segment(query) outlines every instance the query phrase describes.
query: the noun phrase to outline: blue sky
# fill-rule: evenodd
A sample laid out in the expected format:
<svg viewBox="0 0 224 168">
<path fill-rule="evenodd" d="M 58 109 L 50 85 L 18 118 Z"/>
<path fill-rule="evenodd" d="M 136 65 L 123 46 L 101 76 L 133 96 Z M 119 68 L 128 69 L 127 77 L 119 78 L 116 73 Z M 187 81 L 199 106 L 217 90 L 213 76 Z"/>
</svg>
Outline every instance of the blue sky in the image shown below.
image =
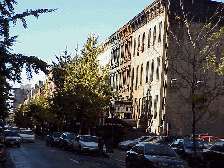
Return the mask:
<svg viewBox="0 0 224 168">
<path fill-rule="evenodd" d="M 74 0 L 17 0 L 18 4 L 15 8 L 16 13 L 21 13 L 28 9 L 53 8 L 59 8 L 55 12 L 47 14 L 41 14 L 39 18 L 37 19 L 32 16 L 27 17 L 28 30 L 23 28 L 21 22 L 17 22 L 16 26 L 12 26 L 10 30 L 11 35 L 19 35 L 17 44 L 13 48 L 14 52 L 23 54 L 29 56 L 36 56 L 45 61 L 50 62 L 55 58 L 55 54 L 59 55 L 68 45 L 68 52 L 74 52 L 74 47 L 79 43 L 80 50 L 86 40 L 87 35 L 92 32 L 99 36 L 99 43 L 103 41 L 126 23 L 139 13 L 146 7 L 154 1 L 152 0 L 121 0 L 123 1 L 115 0 L 111 0 L 107 1 L 103 0 L 86 0 L 84 1 Z M 39 76 L 35 75 L 33 80 L 29 81 L 26 80 L 25 73 L 23 73 L 24 83 L 37 83 L 38 80 L 43 80 L 44 76 L 42 72 Z M 224 0 L 218 0 L 219 2 L 223 2 Z M 16 84 L 17 88 L 20 85 Z"/>
</svg>

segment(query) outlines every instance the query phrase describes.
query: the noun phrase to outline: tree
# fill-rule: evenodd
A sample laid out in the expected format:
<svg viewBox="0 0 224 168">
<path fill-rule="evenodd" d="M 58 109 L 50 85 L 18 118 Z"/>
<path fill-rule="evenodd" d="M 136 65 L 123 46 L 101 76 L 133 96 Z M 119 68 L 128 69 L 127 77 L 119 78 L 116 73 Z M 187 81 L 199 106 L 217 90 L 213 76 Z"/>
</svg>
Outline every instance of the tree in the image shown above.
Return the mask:
<svg viewBox="0 0 224 168">
<path fill-rule="evenodd" d="M 26 56 L 21 54 L 17 54 L 12 52 L 12 48 L 18 36 L 10 37 L 10 25 L 12 22 L 15 26 L 18 20 L 22 21 L 24 29 L 28 27 L 25 18 L 25 17 L 33 15 L 34 17 L 38 18 L 41 13 L 47 13 L 55 11 L 55 9 L 47 9 L 27 10 L 21 14 L 16 14 L 14 10 L 14 6 L 18 3 L 14 0 L 2 0 L 0 3 L 0 10 L 1 14 L 0 19 L 0 37 L 1 35 L 0 44 L 0 99 L 0 103 L 1 115 L 4 119 L 7 115 L 8 107 L 6 101 L 8 98 L 8 94 L 11 87 L 8 81 L 14 81 L 21 82 L 21 73 L 23 68 L 27 69 L 26 70 L 27 76 L 28 79 L 32 78 L 32 72 L 38 73 L 38 70 L 42 70 L 43 72 L 47 73 L 47 63 L 34 56 Z"/>
<path fill-rule="evenodd" d="M 100 67 L 98 63 L 97 58 L 101 50 L 97 46 L 97 41 L 98 37 L 94 37 L 96 36 L 92 34 L 87 37 L 86 43 L 81 51 L 81 55 L 76 54 L 74 58 L 65 51 L 64 54 L 59 57 L 56 57 L 59 63 L 54 63 L 52 69 L 53 78 L 52 79 L 56 86 L 56 91 L 55 91 L 52 99 L 54 103 L 52 104 L 55 110 L 58 106 L 57 114 L 61 117 L 61 123 L 64 120 L 74 120 L 80 123 L 82 127 L 85 125 L 89 126 L 98 124 L 99 119 L 103 112 L 108 111 L 110 99 L 113 93 L 111 91 L 111 86 L 109 82 L 109 66 L 104 67 Z"/>
<path fill-rule="evenodd" d="M 194 155 L 196 159 L 195 136 L 195 125 L 205 113 L 209 113 L 211 117 L 217 114 L 210 107 L 213 101 L 219 97 L 224 95 L 223 77 L 216 74 L 210 69 L 206 68 L 215 62 L 213 62 L 214 56 L 210 56 L 212 52 L 218 55 L 219 52 L 223 52 L 223 36 L 220 36 L 212 42 L 207 39 L 212 37 L 217 30 L 222 30 L 224 29 L 219 27 L 223 25 L 223 9 L 224 7 L 222 3 L 195 1 L 181 1 L 171 1 L 169 16 L 168 39 L 168 43 L 167 56 L 164 63 L 168 64 L 169 73 L 173 75 L 174 79 L 171 79 L 171 83 L 172 87 L 170 89 L 178 90 L 178 94 L 182 101 L 182 104 L 187 104 L 189 108 L 191 108 L 193 118 L 192 119 L 192 129 L 194 144 Z"/>
<path fill-rule="evenodd" d="M 50 89 L 48 85 L 48 81 L 46 81 L 46 82 L 40 89 L 40 95 L 35 98 L 31 98 L 27 104 L 23 104 L 18 107 L 14 114 L 14 121 L 12 121 L 18 125 L 18 126 L 26 128 L 33 128 L 35 125 L 37 133 L 41 127 L 43 128 L 47 128 L 49 124 L 54 124 L 54 115 L 50 109 L 50 97 L 49 93 Z"/>
</svg>

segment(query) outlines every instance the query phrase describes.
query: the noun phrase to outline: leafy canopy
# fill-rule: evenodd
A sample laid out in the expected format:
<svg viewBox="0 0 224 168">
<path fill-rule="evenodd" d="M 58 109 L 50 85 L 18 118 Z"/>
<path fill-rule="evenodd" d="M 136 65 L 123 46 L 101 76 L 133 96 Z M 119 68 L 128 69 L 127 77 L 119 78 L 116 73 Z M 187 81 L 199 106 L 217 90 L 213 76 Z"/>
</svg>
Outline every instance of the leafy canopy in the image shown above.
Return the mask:
<svg viewBox="0 0 224 168">
<path fill-rule="evenodd" d="M 32 72 L 38 73 L 38 70 L 42 70 L 43 72 L 47 73 L 47 63 L 34 56 L 26 56 L 22 54 L 12 52 L 12 48 L 18 36 L 10 36 L 10 26 L 12 22 L 15 26 L 18 20 L 22 21 L 24 28 L 27 28 L 27 24 L 25 18 L 32 15 L 38 18 L 41 13 L 47 13 L 55 11 L 55 9 L 40 9 L 34 10 L 30 9 L 20 14 L 16 14 L 14 10 L 14 5 L 17 5 L 17 2 L 14 0 L 2 0 L 0 3 L 0 11 L 1 15 L 0 16 L 0 49 L 0 101 L 1 115 L 4 119 L 7 115 L 7 111 L 9 107 L 6 102 L 8 98 L 8 93 L 11 88 L 9 81 L 14 81 L 21 82 L 21 73 L 23 68 L 25 68 L 28 79 L 32 78 Z"/>
</svg>

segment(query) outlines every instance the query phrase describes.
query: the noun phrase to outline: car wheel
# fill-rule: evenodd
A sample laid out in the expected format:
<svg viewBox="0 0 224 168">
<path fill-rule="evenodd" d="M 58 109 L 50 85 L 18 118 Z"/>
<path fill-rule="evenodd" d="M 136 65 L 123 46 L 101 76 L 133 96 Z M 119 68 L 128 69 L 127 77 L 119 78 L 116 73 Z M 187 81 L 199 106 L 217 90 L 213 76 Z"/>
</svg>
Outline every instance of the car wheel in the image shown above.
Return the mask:
<svg viewBox="0 0 224 168">
<path fill-rule="evenodd" d="M 17 147 L 20 147 L 20 144 L 17 144 Z"/>
</svg>

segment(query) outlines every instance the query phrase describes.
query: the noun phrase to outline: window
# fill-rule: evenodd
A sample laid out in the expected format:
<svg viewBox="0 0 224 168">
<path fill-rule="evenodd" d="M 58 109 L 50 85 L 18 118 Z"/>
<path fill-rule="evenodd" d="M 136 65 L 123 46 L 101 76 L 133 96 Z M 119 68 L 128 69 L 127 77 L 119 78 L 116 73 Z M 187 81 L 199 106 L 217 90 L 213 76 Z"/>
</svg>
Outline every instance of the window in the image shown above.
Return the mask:
<svg viewBox="0 0 224 168">
<path fill-rule="evenodd" d="M 148 79 L 149 67 L 149 62 L 148 60 L 146 67 L 146 83 L 148 83 Z"/>
<path fill-rule="evenodd" d="M 145 33 L 144 31 L 142 38 L 142 50 L 141 48 L 142 52 L 144 52 L 144 45 L 145 37 Z"/>
<path fill-rule="evenodd" d="M 173 78 L 172 78 L 170 82 L 170 87 L 174 89 L 177 85 L 177 79 Z"/>
<path fill-rule="evenodd" d="M 133 54 L 133 58 L 135 56 L 136 44 L 136 39 L 134 39 L 134 47 Z"/>
<path fill-rule="evenodd" d="M 158 95 L 156 95 L 154 102 L 154 119 L 158 118 L 157 117 L 157 107 L 158 99 Z"/>
<path fill-rule="evenodd" d="M 131 87 L 133 90 L 134 78 L 134 67 L 132 70 L 132 76 Z"/>
<path fill-rule="evenodd" d="M 148 48 L 150 48 L 150 45 L 151 41 L 150 43 L 151 37 L 151 27 L 148 33 Z"/>
<path fill-rule="evenodd" d="M 161 34 L 162 26 L 162 22 L 160 22 L 159 27 L 159 32 L 158 43 L 162 42 L 161 41 Z"/>
<path fill-rule="evenodd" d="M 156 74 L 156 79 L 159 80 L 159 67 L 157 65 Z"/>
<path fill-rule="evenodd" d="M 123 88 L 126 84 L 126 73 L 124 71 L 123 76 Z"/>
<path fill-rule="evenodd" d="M 153 45 L 155 45 L 156 37 L 156 26 L 154 27 L 153 38 Z"/>
<path fill-rule="evenodd" d="M 143 63 L 141 66 L 141 70 L 140 74 L 141 72 L 140 77 L 140 85 L 142 85 L 142 81 L 143 71 Z"/>
<path fill-rule="evenodd" d="M 154 69 L 154 60 L 152 60 L 151 68 L 151 72 L 150 81 L 153 81 L 153 77 Z"/>
<path fill-rule="evenodd" d="M 138 45 L 137 52 L 137 56 L 139 56 L 140 44 L 140 36 L 139 34 L 138 41 Z"/>
<path fill-rule="evenodd" d="M 138 68 L 140 67 L 137 67 L 136 72 L 136 83 L 135 88 L 137 91 L 138 81 Z"/>
</svg>

